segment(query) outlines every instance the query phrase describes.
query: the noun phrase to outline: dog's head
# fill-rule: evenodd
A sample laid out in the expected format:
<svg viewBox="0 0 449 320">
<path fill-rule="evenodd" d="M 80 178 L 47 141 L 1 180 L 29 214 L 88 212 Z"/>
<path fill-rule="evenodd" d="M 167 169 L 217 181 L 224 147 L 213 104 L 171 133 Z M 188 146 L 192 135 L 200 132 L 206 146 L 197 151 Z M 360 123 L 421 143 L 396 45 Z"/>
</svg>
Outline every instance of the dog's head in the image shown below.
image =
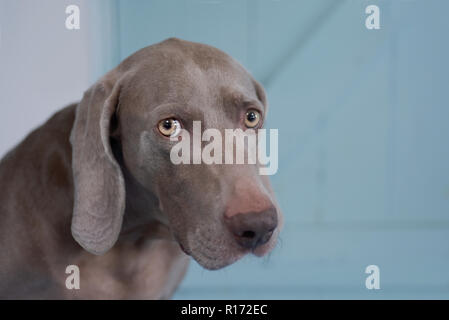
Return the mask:
<svg viewBox="0 0 449 320">
<path fill-rule="evenodd" d="M 73 168 L 75 187 L 75 204 L 72 225 L 72 235 L 87 250 L 96 254 L 102 254 L 113 246 L 121 231 L 125 205 L 129 198 L 124 192 L 136 192 L 148 195 L 139 199 L 150 199 L 157 207 L 145 208 L 145 201 L 126 204 L 127 209 L 144 210 L 168 226 L 183 250 L 204 267 L 210 269 L 217 269 L 232 263 L 247 253 L 263 256 L 274 247 L 282 222 L 282 217 L 267 176 L 259 174 L 260 163 L 244 164 L 207 163 L 198 160 L 205 151 L 215 156 L 221 151 L 224 160 L 227 150 L 219 144 L 212 152 L 208 143 L 224 143 L 225 129 L 260 129 L 266 116 L 267 106 L 264 90 L 241 65 L 221 51 L 206 45 L 174 39 L 170 39 L 143 49 L 128 58 L 89 89 L 78 106 L 71 138 L 73 150 Z M 174 164 L 171 158 L 172 148 L 180 142 L 190 142 L 186 151 L 191 153 L 191 164 Z M 207 129 L 214 129 L 217 134 L 212 139 L 194 132 L 194 121 L 200 121 L 202 134 Z M 222 132 L 223 141 L 219 141 L 218 134 Z M 195 147 L 195 139 L 201 144 Z"/>
</svg>

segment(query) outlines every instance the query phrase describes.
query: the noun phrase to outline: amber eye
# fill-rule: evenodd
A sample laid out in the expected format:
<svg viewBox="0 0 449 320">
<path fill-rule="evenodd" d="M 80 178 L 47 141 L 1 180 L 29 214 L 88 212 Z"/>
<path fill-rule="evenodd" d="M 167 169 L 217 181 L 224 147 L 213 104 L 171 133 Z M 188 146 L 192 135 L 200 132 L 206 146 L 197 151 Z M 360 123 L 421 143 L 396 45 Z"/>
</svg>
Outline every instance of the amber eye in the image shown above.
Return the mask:
<svg viewBox="0 0 449 320">
<path fill-rule="evenodd" d="M 175 119 L 171 118 L 167 119 L 165 119 L 160 121 L 158 124 L 158 129 L 162 135 L 169 137 L 175 137 L 179 134 L 181 130 L 181 126 L 179 121 Z"/>
<path fill-rule="evenodd" d="M 260 114 L 257 110 L 251 109 L 247 111 L 245 117 L 245 125 L 249 128 L 253 128 L 257 126 L 259 124 L 260 120 Z"/>
</svg>

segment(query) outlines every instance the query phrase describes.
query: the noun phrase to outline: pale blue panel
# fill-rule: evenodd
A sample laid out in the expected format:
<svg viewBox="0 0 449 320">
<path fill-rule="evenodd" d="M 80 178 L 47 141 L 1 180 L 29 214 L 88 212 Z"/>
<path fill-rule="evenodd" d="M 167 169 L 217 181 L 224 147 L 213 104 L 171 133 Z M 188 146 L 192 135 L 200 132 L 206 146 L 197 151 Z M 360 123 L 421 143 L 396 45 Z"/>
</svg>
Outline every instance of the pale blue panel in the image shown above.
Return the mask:
<svg viewBox="0 0 449 320">
<path fill-rule="evenodd" d="M 334 9 L 300 50 L 290 58 L 290 62 L 276 77 L 272 83 L 268 83 L 268 92 L 272 107 L 268 125 L 279 129 L 280 141 L 280 170 L 273 180 L 286 214 L 290 219 L 321 222 L 331 219 L 379 219 L 387 216 L 385 188 L 388 116 L 389 111 L 388 88 L 388 33 L 383 30 L 373 33 L 366 32 L 360 13 L 364 11 L 364 6 L 352 2 L 341 2 L 340 6 Z"/>
<path fill-rule="evenodd" d="M 204 270 L 194 263 L 175 298 L 449 298 L 449 125 L 449 43 L 447 35 L 449 28 L 449 2 L 442 0 L 353 1 L 335 0 L 255 0 L 125 1 L 117 0 L 116 12 L 117 36 L 108 42 L 118 46 L 120 59 L 145 46 L 172 36 L 210 44 L 226 51 L 246 66 L 266 87 L 270 104 L 268 127 L 279 129 L 279 170 L 272 180 L 285 215 L 285 229 L 281 237 L 281 245 L 266 259 L 247 258 L 223 270 L 212 272 Z M 381 291 L 368 291 L 364 286 L 364 268 L 372 263 L 381 268 Z M 376 31 L 365 29 L 365 7 L 375 3 L 381 8 L 381 29 Z"/>
<path fill-rule="evenodd" d="M 392 199 L 391 215 L 419 219 L 449 219 L 449 213 L 449 64 L 448 60 L 449 54 L 449 20 L 447 14 L 449 3 L 445 1 L 428 1 L 425 5 L 415 6 L 411 4 L 400 6 L 396 5 L 398 32 L 392 42 L 392 93 L 392 105 L 393 111 L 390 126 L 392 138 L 390 147 L 392 156 L 390 165 L 392 174 L 389 186 Z"/>
<path fill-rule="evenodd" d="M 89 44 L 88 49 L 90 56 L 89 64 L 90 76 L 89 83 L 94 83 L 107 72 L 115 67 L 122 59 L 120 55 L 119 21 L 118 6 L 117 0 L 95 0 L 86 3 L 86 8 L 81 8 L 81 16 L 87 23 L 82 27 L 88 29 L 89 35 Z"/>
<path fill-rule="evenodd" d="M 226 1 L 192 0 L 183 1 L 171 0 L 143 0 L 127 1 L 119 0 L 121 57 L 123 58 L 141 48 L 160 41 L 170 37 L 176 37 L 192 41 L 203 42 L 228 51 L 231 55 L 242 63 L 246 63 L 247 55 L 247 29 L 246 24 L 247 6 L 245 1 L 235 0 Z"/>
<path fill-rule="evenodd" d="M 351 226 L 332 224 L 327 227 L 318 227 L 311 224 L 300 226 L 291 224 L 284 232 L 281 245 L 272 255 L 265 259 L 247 258 L 226 269 L 215 271 L 205 271 L 195 263 L 191 265 L 189 275 L 185 280 L 181 289 L 175 297 L 179 299 L 188 298 L 252 298 L 256 299 L 271 298 L 277 299 L 282 298 L 292 299 L 307 298 L 377 298 L 382 299 L 397 298 L 449 298 L 449 277 L 447 273 L 449 266 L 448 252 L 449 247 L 447 226 L 424 229 L 416 226 L 392 227 L 385 225 L 378 225 L 371 227 L 356 224 Z M 381 289 L 377 291 L 365 289 L 365 267 L 372 264 L 379 266 Z"/>
</svg>

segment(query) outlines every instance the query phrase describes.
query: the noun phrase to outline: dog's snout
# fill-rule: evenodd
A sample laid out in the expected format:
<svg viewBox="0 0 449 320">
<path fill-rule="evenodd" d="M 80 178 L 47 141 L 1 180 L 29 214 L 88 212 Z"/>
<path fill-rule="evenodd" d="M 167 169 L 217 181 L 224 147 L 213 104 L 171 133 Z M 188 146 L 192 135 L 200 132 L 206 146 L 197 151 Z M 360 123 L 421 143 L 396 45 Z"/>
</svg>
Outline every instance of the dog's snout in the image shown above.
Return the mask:
<svg viewBox="0 0 449 320">
<path fill-rule="evenodd" d="M 226 225 L 241 247 L 252 250 L 268 242 L 277 226 L 278 222 L 277 215 L 277 211 L 269 197 L 265 193 L 261 192 L 260 187 L 249 179 L 241 178 L 236 181 L 233 197 L 228 203 L 224 215 Z"/>
<path fill-rule="evenodd" d="M 235 237 L 239 245 L 247 249 L 253 249 L 268 242 L 277 226 L 277 213 L 275 208 L 272 206 L 267 209 L 262 211 L 254 212 L 239 213 L 231 215 L 230 217 L 225 215 L 225 220 L 228 227 L 231 232 Z"/>
</svg>

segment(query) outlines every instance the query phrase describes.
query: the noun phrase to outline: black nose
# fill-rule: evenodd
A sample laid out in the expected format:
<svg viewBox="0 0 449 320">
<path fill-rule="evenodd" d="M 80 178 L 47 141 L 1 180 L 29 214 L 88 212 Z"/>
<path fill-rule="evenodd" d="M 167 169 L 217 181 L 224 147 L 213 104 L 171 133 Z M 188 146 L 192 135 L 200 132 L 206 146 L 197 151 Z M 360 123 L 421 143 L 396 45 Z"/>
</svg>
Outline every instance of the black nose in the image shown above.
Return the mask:
<svg viewBox="0 0 449 320">
<path fill-rule="evenodd" d="M 240 246 L 249 249 L 254 249 L 259 246 L 265 244 L 271 237 L 273 232 L 277 226 L 277 213 L 275 207 L 271 207 L 268 209 L 260 212 L 238 213 L 230 217 L 225 217 L 226 224 L 236 239 Z"/>
</svg>

